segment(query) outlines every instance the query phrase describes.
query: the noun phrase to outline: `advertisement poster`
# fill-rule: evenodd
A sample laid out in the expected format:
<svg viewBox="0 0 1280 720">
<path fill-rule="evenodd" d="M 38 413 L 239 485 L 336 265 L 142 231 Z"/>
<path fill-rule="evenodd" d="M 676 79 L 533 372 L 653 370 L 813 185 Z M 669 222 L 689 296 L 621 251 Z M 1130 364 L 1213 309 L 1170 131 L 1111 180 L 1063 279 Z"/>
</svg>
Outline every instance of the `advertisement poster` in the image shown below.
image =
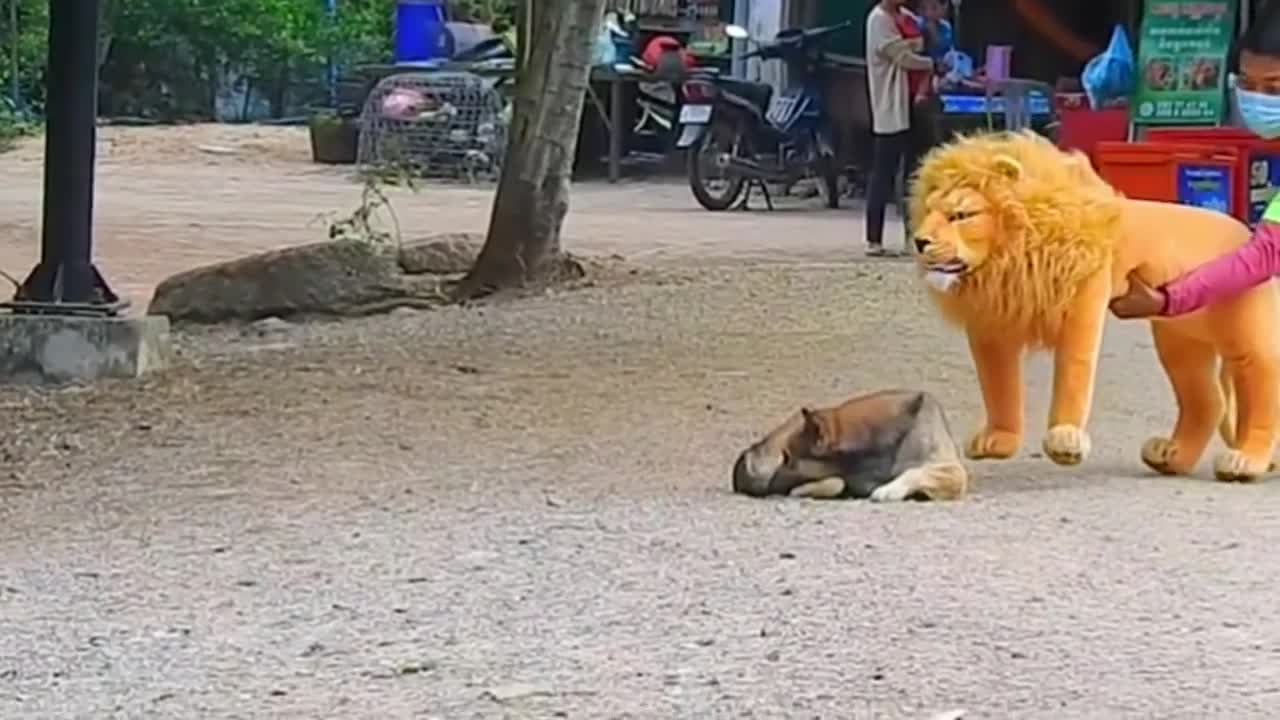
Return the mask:
<svg viewBox="0 0 1280 720">
<path fill-rule="evenodd" d="M 1220 123 L 1225 111 L 1225 82 L 1229 47 L 1232 39 L 1237 10 L 1237 0 L 1145 0 L 1137 51 L 1137 87 L 1131 105 L 1133 123 L 1140 125 L 1191 125 Z"/>
<path fill-rule="evenodd" d="M 1256 153 L 1250 157 L 1249 216 L 1249 226 L 1254 226 L 1261 219 L 1262 215 L 1280 187 L 1280 155 Z"/>
<path fill-rule="evenodd" d="M 1231 173 L 1230 168 L 1224 165 L 1198 165 L 1188 164 L 1177 166 L 1177 203 L 1214 210 L 1230 214 L 1230 194 Z"/>
</svg>

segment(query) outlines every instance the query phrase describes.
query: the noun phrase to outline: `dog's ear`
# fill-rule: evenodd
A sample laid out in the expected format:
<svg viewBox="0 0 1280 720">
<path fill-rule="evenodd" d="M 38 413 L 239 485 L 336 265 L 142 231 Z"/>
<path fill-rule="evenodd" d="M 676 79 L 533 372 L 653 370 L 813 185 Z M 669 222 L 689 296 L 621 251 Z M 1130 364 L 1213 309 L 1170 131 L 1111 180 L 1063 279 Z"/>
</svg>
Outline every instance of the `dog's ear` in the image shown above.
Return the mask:
<svg viewBox="0 0 1280 720">
<path fill-rule="evenodd" d="M 1008 155 L 1001 154 L 995 156 L 992 161 L 994 169 L 1001 175 L 1011 181 L 1016 182 L 1022 178 L 1023 174 L 1023 168 L 1020 162 L 1016 159 Z"/>
<path fill-rule="evenodd" d="M 827 414 L 806 407 L 801 409 L 805 427 L 805 437 L 810 440 L 812 454 L 819 457 L 830 452 L 836 439 L 833 435 L 834 429 Z"/>
</svg>

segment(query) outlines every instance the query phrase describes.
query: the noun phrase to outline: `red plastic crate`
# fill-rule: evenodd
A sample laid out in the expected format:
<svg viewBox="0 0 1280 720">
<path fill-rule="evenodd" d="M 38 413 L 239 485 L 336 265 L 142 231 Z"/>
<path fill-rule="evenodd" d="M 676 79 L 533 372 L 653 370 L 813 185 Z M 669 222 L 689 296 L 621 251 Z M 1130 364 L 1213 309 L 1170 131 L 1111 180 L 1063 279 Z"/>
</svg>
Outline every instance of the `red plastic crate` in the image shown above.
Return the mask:
<svg viewBox="0 0 1280 720">
<path fill-rule="evenodd" d="M 1238 172 L 1241 156 L 1237 148 L 1176 142 L 1126 142 L 1102 141 L 1095 146 L 1095 164 L 1100 175 L 1129 198 L 1207 206 L 1240 217 L 1238 185 Z M 1217 174 L 1223 187 L 1219 193 L 1197 192 L 1190 184 L 1188 176 L 1193 173 L 1208 175 Z"/>
<path fill-rule="evenodd" d="M 1095 150 L 1098 143 L 1106 141 L 1119 142 L 1128 140 L 1129 116 L 1128 109 L 1123 107 L 1117 108 L 1090 109 L 1086 106 L 1079 108 L 1059 108 L 1058 146 L 1064 150 L 1077 149 L 1085 153 L 1096 166 Z"/>
<path fill-rule="evenodd" d="M 1232 214 L 1251 226 L 1257 222 L 1267 204 L 1280 188 L 1280 140 L 1265 140 L 1250 131 L 1240 128 L 1172 127 L 1168 128 L 1151 128 L 1144 133 L 1144 140 L 1165 143 L 1173 143 L 1234 149 L 1239 154 L 1239 162 L 1234 169 Z"/>
</svg>

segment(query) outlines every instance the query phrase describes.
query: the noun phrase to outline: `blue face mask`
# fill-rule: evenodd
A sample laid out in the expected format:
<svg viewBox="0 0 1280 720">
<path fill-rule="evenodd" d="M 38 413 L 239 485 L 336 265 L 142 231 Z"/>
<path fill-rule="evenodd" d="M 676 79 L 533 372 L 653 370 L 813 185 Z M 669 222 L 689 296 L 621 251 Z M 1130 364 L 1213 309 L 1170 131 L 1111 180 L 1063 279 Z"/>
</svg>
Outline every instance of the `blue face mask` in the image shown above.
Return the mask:
<svg viewBox="0 0 1280 720">
<path fill-rule="evenodd" d="M 1236 87 L 1234 93 L 1241 119 L 1247 129 L 1265 139 L 1274 139 L 1280 137 L 1280 96 L 1250 91 Z"/>
</svg>

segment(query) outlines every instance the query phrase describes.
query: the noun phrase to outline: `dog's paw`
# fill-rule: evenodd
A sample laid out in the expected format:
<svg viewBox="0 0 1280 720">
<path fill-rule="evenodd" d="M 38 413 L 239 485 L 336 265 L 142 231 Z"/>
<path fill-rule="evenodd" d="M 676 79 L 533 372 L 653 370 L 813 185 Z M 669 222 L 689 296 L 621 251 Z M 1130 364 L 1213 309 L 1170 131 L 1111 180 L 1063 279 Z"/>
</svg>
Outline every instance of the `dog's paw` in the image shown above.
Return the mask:
<svg viewBox="0 0 1280 720">
<path fill-rule="evenodd" d="M 870 502 L 881 503 L 902 502 L 906 501 L 911 493 L 912 489 L 905 483 L 894 481 L 881 486 L 875 489 L 869 497 Z"/>
<path fill-rule="evenodd" d="M 1008 459 L 1017 453 L 1021 439 L 1019 435 L 1013 433 L 997 430 L 985 429 L 975 434 L 968 442 L 965 449 L 966 456 L 970 459 Z"/>
<path fill-rule="evenodd" d="M 1043 451 L 1055 464 L 1070 466 L 1079 464 L 1086 459 L 1091 449 L 1091 443 L 1088 434 L 1081 428 L 1071 425 L 1058 425 L 1049 429 L 1043 441 Z"/>
<path fill-rule="evenodd" d="M 1176 475 L 1188 473 L 1192 468 L 1184 461 L 1180 460 L 1178 447 L 1170 439 L 1161 437 L 1154 437 L 1147 440 L 1143 445 L 1141 451 L 1141 459 L 1149 467 L 1157 472 L 1167 475 Z"/>
<path fill-rule="evenodd" d="M 789 496 L 793 497 L 817 499 L 831 499 L 840 497 L 845 491 L 846 483 L 841 477 L 833 476 L 824 479 L 800 485 L 790 491 Z"/>
<path fill-rule="evenodd" d="M 1266 458 L 1261 459 L 1251 458 L 1243 452 L 1233 449 L 1216 456 L 1214 463 L 1215 476 L 1219 481 L 1228 482 L 1253 482 L 1268 471 L 1270 464 L 1270 459 Z"/>
</svg>

